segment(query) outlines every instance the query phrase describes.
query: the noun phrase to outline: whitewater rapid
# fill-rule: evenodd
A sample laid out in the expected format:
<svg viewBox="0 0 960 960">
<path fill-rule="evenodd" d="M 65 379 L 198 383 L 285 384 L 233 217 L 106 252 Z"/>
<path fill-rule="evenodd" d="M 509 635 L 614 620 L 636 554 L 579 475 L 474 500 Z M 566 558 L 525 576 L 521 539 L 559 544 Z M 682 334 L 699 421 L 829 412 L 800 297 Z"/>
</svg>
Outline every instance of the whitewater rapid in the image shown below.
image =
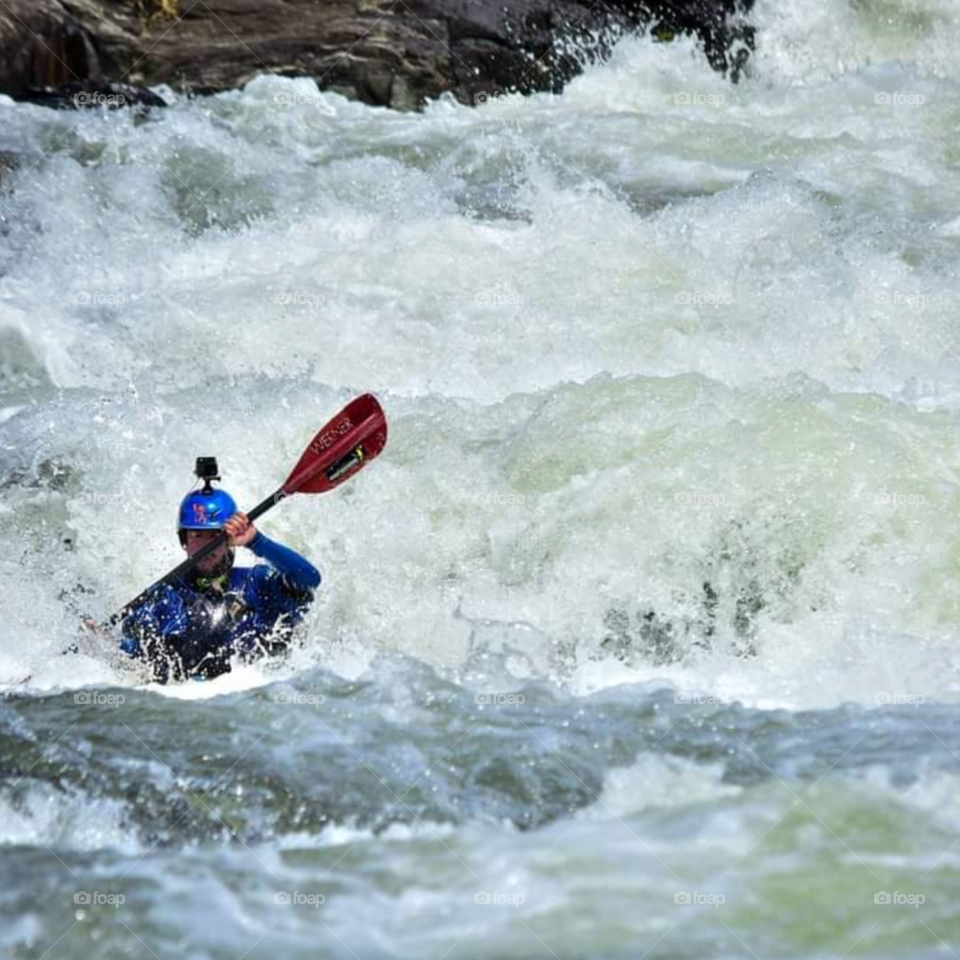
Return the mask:
<svg viewBox="0 0 960 960">
<path fill-rule="evenodd" d="M 758 0 L 756 50 L 739 85 L 711 72 L 693 41 L 628 38 L 559 94 L 495 97 L 474 110 L 445 98 L 412 115 L 351 103 L 304 80 L 264 76 L 221 96 L 170 100 L 167 110 L 63 113 L 0 101 L 0 957 L 395 958 L 560 958 L 570 960 L 853 956 L 929 960 L 960 949 L 959 653 L 960 376 L 955 295 L 960 247 L 960 16 L 948 0 L 817 0 L 793 6 Z M 356 393 L 376 391 L 391 424 L 387 450 L 359 476 L 324 497 L 291 497 L 261 521 L 265 532 L 310 557 L 325 578 L 293 655 L 201 684 L 147 688 L 94 648 L 63 656 L 81 614 L 105 617 L 180 560 L 174 520 L 197 456 L 217 455 L 226 488 L 246 507 L 276 488 L 316 430 Z"/>
<path fill-rule="evenodd" d="M 559 95 L 505 96 L 474 110 L 444 99 L 417 116 L 366 107 L 317 90 L 312 81 L 260 76 L 241 90 L 203 100 L 176 99 L 167 111 L 66 114 L 5 102 L 0 330 L 4 351 L 4 619 L 13 626 L 0 647 L 0 673 L 50 688 L 106 678 L 97 662 L 65 663 L 56 656 L 80 606 L 104 616 L 178 559 L 171 519 L 197 454 L 219 454 L 229 488 L 247 505 L 274 487 L 315 427 L 353 392 L 377 390 L 393 427 L 389 453 L 362 481 L 321 501 L 290 502 L 267 522 L 270 532 L 313 557 L 327 576 L 308 641 L 315 660 L 398 651 L 442 666 L 462 666 L 479 646 L 508 651 L 518 674 L 559 678 L 586 692 L 628 679 L 716 689 L 749 703 L 793 707 L 872 701 L 889 686 L 950 700 L 957 688 L 957 387 L 954 248 L 958 238 L 956 73 L 950 10 L 931 3 L 884 13 L 825 4 L 814 14 L 759 5 L 760 43 L 748 78 L 736 86 L 710 71 L 693 43 L 628 39 Z M 681 632 L 704 617 L 704 581 L 718 592 L 715 649 L 669 665 L 597 657 L 610 609 L 635 617 L 650 609 Z M 738 658 L 745 608 L 757 658 Z M 815 24 L 826 24 L 827 50 L 810 38 Z"/>
</svg>

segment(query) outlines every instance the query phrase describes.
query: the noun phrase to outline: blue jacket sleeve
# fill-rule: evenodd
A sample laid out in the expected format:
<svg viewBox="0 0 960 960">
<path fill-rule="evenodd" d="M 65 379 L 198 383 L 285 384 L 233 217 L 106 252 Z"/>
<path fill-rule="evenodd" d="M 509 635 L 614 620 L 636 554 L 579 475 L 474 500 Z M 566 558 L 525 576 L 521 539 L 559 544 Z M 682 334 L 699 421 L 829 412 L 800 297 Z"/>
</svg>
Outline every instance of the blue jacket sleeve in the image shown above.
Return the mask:
<svg viewBox="0 0 960 960">
<path fill-rule="evenodd" d="M 120 645 L 121 651 L 130 657 L 139 659 L 146 656 L 145 643 L 157 640 L 182 630 L 186 626 L 187 618 L 182 601 L 168 585 L 163 585 L 154 591 L 140 604 L 128 613 L 122 623 Z"/>
<path fill-rule="evenodd" d="M 133 658 L 143 658 L 144 652 L 141 643 L 147 636 L 159 634 L 159 626 L 158 619 L 154 611 L 153 604 L 148 597 L 146 602 L 142 603 L 127 614 L 122 621 L 120 648 L 122 652 Z"/>
<path fill-rule="evenodd" d="M 272 540 L 260 532 L 258 535 L 249 547 L 256 556 L 264 560 L 277 570 L 291 589 L 303 593 L 312 593 L 321 583 L 321 573 L 306 559 L 291 549 Z"/>
</svg>

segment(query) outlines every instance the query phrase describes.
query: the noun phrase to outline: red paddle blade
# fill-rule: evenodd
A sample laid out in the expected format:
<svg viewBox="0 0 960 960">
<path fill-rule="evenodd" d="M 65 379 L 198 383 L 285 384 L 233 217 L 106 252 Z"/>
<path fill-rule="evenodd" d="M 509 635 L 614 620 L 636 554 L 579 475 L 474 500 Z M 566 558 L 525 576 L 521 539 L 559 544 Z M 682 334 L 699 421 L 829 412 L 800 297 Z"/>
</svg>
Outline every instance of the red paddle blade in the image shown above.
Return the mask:
<svg viewBox="0 0 960 960">
<path fill-rule="evenodd" d="M 376 398 L 370 394 L 365 394 L 352 401 L 316 434 L 282 487 L 283 493 L 319 493 L 331 490 L 355 474 L 383 451 L 387 440 L 387 426 L 385 414 Z"/>
</svg>

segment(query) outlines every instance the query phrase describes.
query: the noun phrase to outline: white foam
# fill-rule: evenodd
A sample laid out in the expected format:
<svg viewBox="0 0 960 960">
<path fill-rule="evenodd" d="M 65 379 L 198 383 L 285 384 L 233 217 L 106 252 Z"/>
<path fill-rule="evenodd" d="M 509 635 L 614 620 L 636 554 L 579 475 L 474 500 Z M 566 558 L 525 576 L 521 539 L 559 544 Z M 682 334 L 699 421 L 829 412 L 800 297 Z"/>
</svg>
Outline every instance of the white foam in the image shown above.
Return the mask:
<svg viewBox="0 0 960 960">
<path fill-rule="evenodd" d="M 277 682 L 278 677 L 275 671 L 254 664 L 252 665 L 237 665 L 228 673 L 207 681 L 164 685 L 151 684 L 144 688 L 164 697 L 183 700 L 207 700 L 253 690 Z"/>
<path fill-rule="evenodd" d="M 740 786 L 722 784 L 724 765 L 705 765 L 667 755 L 646 753 L 640 755 L 632 766 L 622 769 L 613 769 L 606 774 L 603 794 L 591 814 L 599 818 L 632 816 L 651 808 L 663 809 L 710 803 L 726 798 L 738 797 L 743 791 Z"/>
<path fill-rule="evenodd" d="M 53 850 L 87 851 L 113 847 L 131 854 L 140 846 L 125 823 L 126 812 L 121 801 L 99 799 L 95 800 L 77 793 L 63 792 L 47 784 L 30 782 L 14 783 L 0 803 L 3 812 L 0 845 L 21 845 L 42 846 Z"/>
</svg>

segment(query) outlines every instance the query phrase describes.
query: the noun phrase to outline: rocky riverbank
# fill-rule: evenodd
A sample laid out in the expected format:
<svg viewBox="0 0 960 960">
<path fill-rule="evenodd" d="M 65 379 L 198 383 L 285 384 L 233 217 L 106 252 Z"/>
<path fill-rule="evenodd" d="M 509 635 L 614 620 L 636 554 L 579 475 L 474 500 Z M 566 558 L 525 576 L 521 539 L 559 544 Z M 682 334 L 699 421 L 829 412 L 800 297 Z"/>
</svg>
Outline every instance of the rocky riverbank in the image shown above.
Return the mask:
<svg viewBox="0 0 960 960">
<path fill-rule="evenodd" d="M 525 92 L 558 90 L 590 60 L 604 55 L 622 33 L 648 28 L 665 41 L 680 33 L 697 33 L 713 66 L 736 77 L 746 64 L 754 34 L 745 17 L 754 0 L 648 0 L 641 4 L 619 0 L 497 0 L 323 0 L 59 0 L 4 0 L 0 7 L 0 93 L 54 105 L 83 105 L 83 93 L 105 83 L 127 84 L 125 102 L 137 102 L 134 89 L 165 83 L 185 93 L 211 93 L 240 86 L 262 72 L 311 76 L 322 87 L 371 104 L 411 110 L 448 91 L 465 103 L 505 90 Z"/>
</svg>

